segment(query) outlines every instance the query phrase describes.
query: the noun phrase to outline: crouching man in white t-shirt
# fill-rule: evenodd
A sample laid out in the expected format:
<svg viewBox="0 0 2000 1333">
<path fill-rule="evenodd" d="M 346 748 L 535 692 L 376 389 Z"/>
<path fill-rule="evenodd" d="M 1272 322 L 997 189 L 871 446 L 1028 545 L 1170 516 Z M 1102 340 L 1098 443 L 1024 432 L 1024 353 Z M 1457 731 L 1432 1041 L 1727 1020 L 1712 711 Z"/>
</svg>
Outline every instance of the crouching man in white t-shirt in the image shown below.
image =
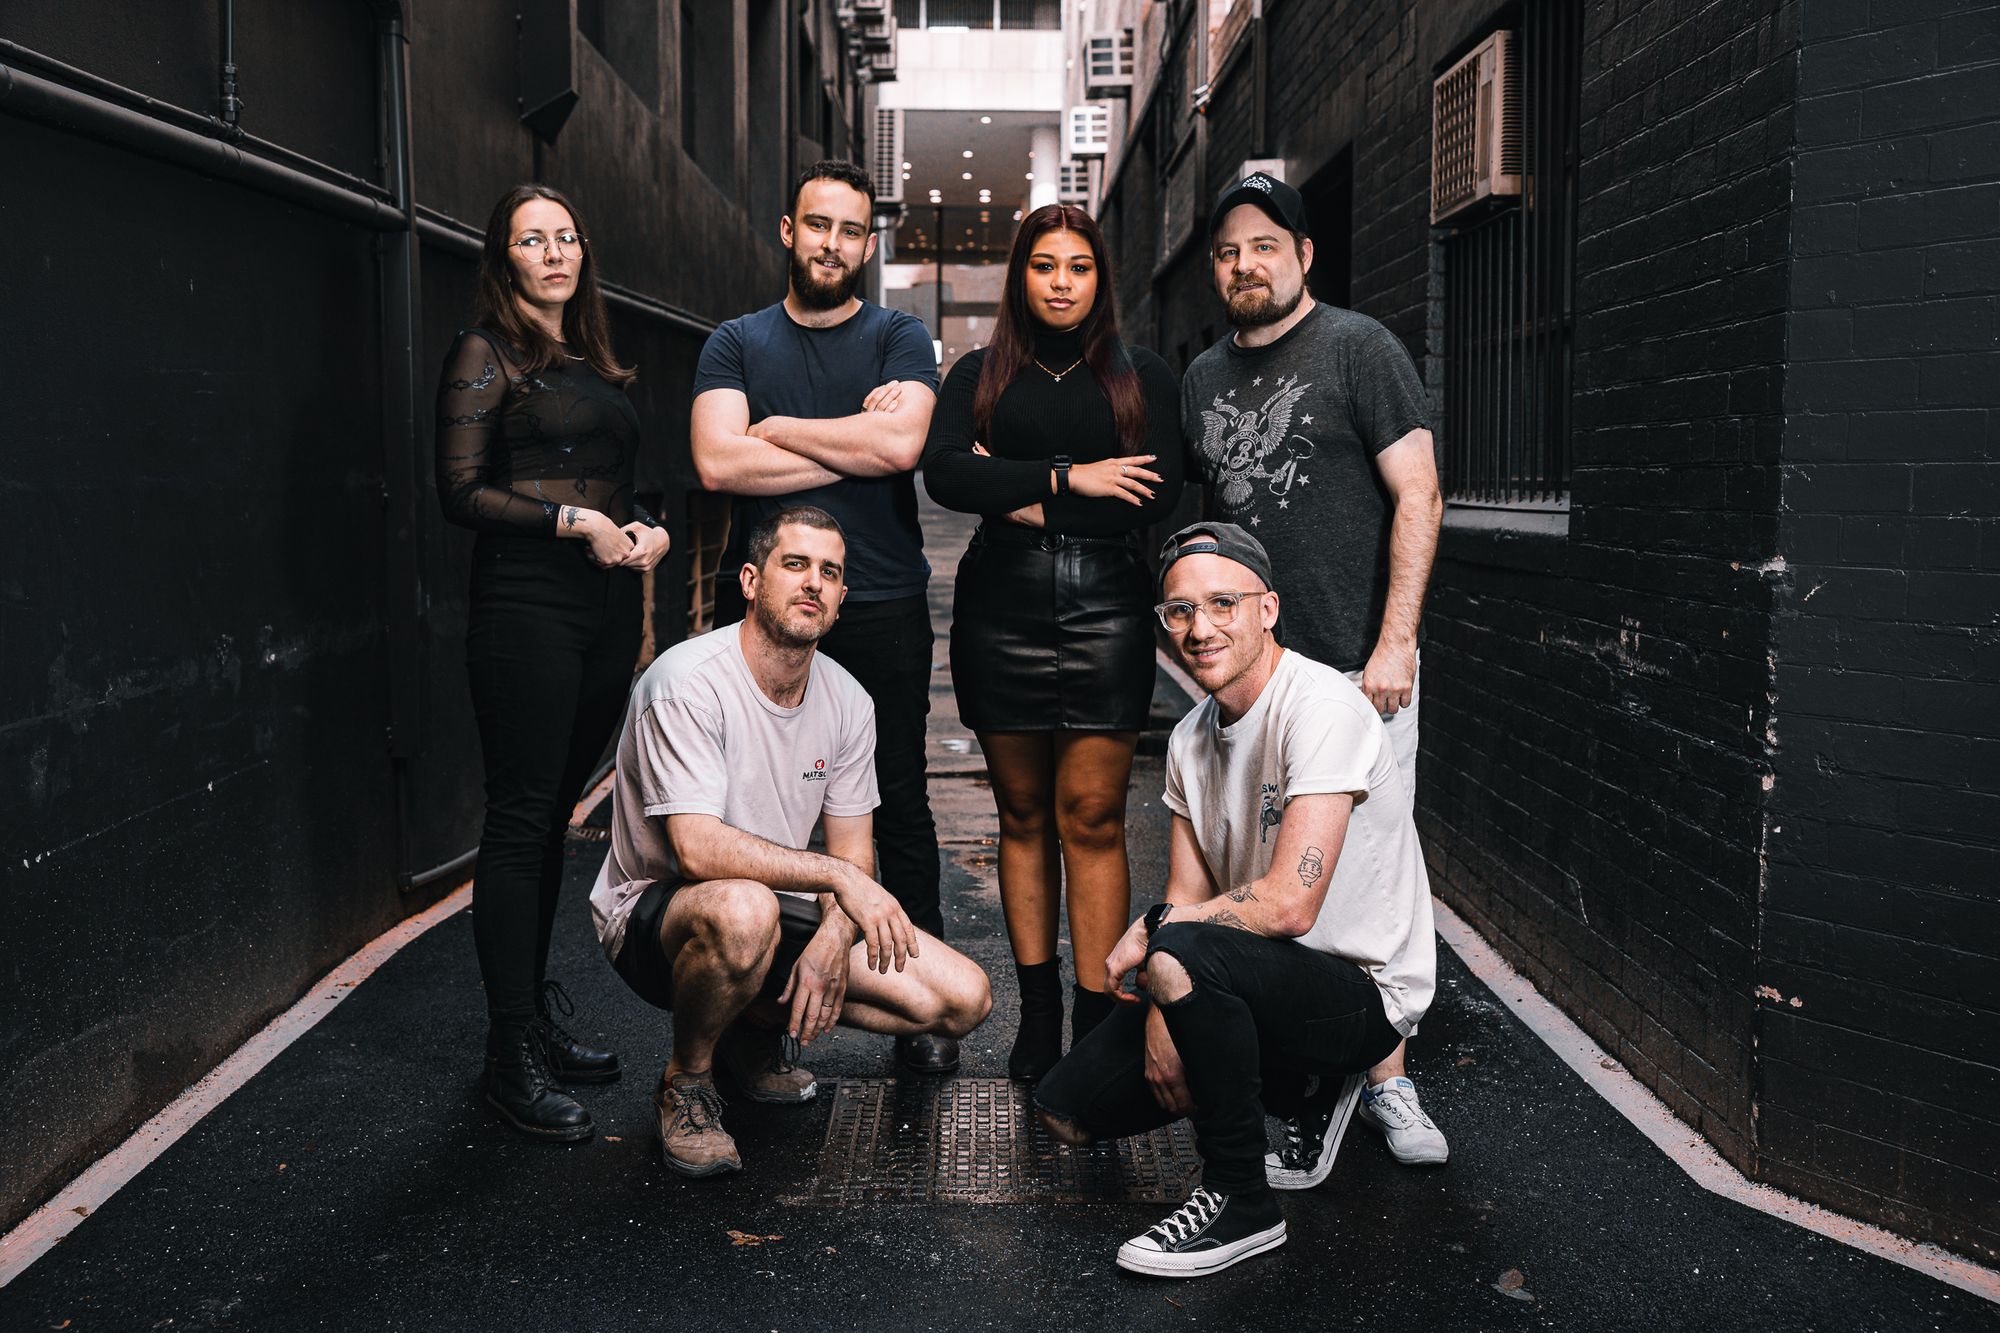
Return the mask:
<svg viewBox="0 0 2000 1333">
<path fill-rule="evenodd" d="M 990 989 L 981 967 L 917 927 L 873 877 L 874 715 L 870 698 L 848 671 L 815 650 L 838 616 L 844 591 L 845 537 L 824 510 L 802 505 L 773 514 L 753 530 L 739 580 L 749 611 L 743 622 L 682 642 L 658 658 L 635 685 L 617 752 L 611 848 L 590 898 L 598 937 L 615 968 L 642 998 L 675 1014 L 672 1053 L 655 1096 L 666 1165 L 691 1177 L 741 1169 L 737 1146 L 721 1125 L 716 1065 L 752 1100 L 802 1104 L 817 1093 L 813 1075 L 791 1062 L 791 1042 L 806 1045 L 839 1023 L 882 1034 L 967 1036 L 990 1010 Z M 823 825 L 825 855 L 805 850 L 816 823 Z"/>
<path fill-rule="evenodd" d="M 1287 1226 L 1272 1189 L 1306 1189 L 1324 1180 L 1367 1071 L 1417 1028 L 1435 989 L 1435 949 L 1428 885 L 1407 790 L 1376 710 L 1344 674 L 1281 648 L 1271 635 L 1280 609 L 1266 552 L 1244 529 L 1222 522 L 1184 528 L 1162 548 L 1160 616 L 1186 669 L 1210 695 L 1178 725 L 1170 740 L 1164 800 L 1174 815 L 1166 900 L 1133 924 L 1107 959 L 1107 988 L 1128 1002 L 1075 1047 L 1040 1083 L 1035 1100 L 1049 1131 L 1070 1145 L 1146 1132 L 1184 1116 L 1195 1125 L 1204 1179 L 1185 1205 L 1118 1250 L 1120 1267 L 1161 1276 L 1203 1276 L 1284 1243 Z M 1295 1126 L 1296 1141 L 1266 1157 L 1265 1107 Z M 1148 1001 L 1124 992 L 1124 975 L 1137 966 Z"/>
</svg>

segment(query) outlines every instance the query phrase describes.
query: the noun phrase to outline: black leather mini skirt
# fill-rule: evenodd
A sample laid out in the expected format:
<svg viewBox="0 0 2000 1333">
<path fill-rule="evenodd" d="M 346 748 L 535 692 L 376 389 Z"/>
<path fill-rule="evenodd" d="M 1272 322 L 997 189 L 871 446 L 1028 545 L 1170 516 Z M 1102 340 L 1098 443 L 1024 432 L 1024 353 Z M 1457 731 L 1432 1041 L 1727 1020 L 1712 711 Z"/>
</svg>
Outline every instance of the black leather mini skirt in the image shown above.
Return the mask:
<svg viewBox="0 0 2000 1333">
<path fill-rule="evenodd" d="M 1074 538 L 1011 524 L 987 522 L 977 530 L 957 569 L 949 655 L 961 719 L 975 731 L 1141 730 L 1146 722 L 1155 677 L 1152 581 L 1135 538 Z"/>
</svg>

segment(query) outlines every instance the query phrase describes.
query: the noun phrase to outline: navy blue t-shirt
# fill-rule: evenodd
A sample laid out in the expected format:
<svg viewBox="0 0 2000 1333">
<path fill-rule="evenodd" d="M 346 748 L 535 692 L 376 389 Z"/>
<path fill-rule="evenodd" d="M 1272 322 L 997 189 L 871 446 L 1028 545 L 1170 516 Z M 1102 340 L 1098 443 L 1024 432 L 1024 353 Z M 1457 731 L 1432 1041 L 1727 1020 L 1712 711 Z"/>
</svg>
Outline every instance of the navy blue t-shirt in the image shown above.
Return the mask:
<svg viewBox="0 0 2000 1333">
<path fill-rule="evenodd" d="M 722 324 L 707 340 L 698 363 L 693 394 L 720 388 L 741 390 L 747 397 L 751 424 L 773 415 L 826 420 L 858 414 L 868 393 L 888 380 L 916 381 L 938 390 L 935 351 L 927 329 L 913 316 L 864 302 L 855 315 L 829 328 L 808 328 L 791 319 L 782 302 Z M 931 571 L 923 553 L 912 472 L 877 478 L 844 478 L 830 485 L 779 497 L 738 497 L 723 569 L 734 569 L 742 563 L 750 530 L 765 516 L 796 503 L 816 505 L 831 513 L 846 531 L 848 598 L 866 602 L 923 594 Z"/>
</svg>

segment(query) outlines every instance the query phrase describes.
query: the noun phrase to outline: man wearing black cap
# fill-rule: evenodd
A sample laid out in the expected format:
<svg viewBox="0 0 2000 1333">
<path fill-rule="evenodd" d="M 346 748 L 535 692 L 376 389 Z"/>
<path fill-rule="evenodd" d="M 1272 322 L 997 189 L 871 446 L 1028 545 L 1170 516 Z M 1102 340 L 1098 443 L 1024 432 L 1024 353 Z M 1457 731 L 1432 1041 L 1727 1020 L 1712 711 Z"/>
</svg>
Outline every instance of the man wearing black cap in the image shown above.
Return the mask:
<svg viewBox="0 0 2000 1333">
<path fill-rule="evenodd" d="M 1233 524 L 1202 522 L 1176 533 L 1162 550 L 1159 616 L 1184 666 L 1209 696 L 1178 725 L 1170 739 L 1164 800 L 1174 815 L 1166 900 L 1133 924 L 1107 959 L 1107 988 L 1127 1002 L 1078 1043 L 1037 1087 L 1036 1102 L 1049 1132 L 1070 1145 L 1146 1132 L 1184 1116 L 1192 1118 L 1204 1167 L 1202 1184 L 1183 1206 L 1118 1250 L 1120 1267 L 1160 1276 L 1202 1276 L 1285 1243 L 1286 1225 L 1272 1188 L 1306 1189 L 1324 1180 L 1364 1070 L 1385 1057 L 1422 1017 L 1435 991 L 1435 949 L 1428 883 L 1406 787 L 1376 708 L 1344 674 L 1279 646 L 1272 633 L 1280 611 L 1269 559 L 1257 540 Z M 1265 1161 L 1264 1108 L 1320 1126 L 1310 1161 L 1272 1173 Z M 1136 966 L 1150 998 L 1143 1004 L 1124 990 L 1124 976 Z"/>
<path fill-rule="evenodd" d="M 1195 359 L 1183 380 L 1182 417 L 1191 470 L 1207 487 L 1206 514 L 1249 528 L 1264 544 L 1293 594 L 1278 633 L 1286 646 L 1346 674 L 1378 708 L 1404 780 L 1414 797 L 1417 750 L 1419 624 L 1442 514 L 1427 400 L 1415 366 L 1400 342 L 1373 318 L 1316 302 L 1305 286 L 1313 257 L 1303 199 L 1293 187 L 1260 171 L 1224 191 L 1210 219 L 1212 273 L 1235 333 Z M 1442 1165 L 1449 1153 L 1444 1137 L 1420 1106 L 1400 1047 L 1370 1073 L 1359 1113 L 1406 1165 Z"/>
</svg>

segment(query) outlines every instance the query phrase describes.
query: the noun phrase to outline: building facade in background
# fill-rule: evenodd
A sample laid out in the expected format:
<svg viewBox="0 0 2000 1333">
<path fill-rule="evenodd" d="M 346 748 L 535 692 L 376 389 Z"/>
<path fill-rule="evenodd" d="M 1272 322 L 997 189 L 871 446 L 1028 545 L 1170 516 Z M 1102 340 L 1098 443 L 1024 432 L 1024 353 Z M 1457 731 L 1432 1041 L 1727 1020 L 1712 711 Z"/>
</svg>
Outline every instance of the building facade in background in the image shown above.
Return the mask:
<svg viewBox="0 0 2000 1333">
<path fill-rule="evenodd" d="M 2000 1256 L 1993 1089 L 2000 1084 L 2000 629 L 2000 397 L 2000 6 L 1635 1 L 1083 0 L 1070 35 L 1069 148 L 1098 147 L 1089 187 L 1114 242 L 1124 328 L 1180 366 L 1227 331 L 1211 287 L 1203 227 L 1210 202 L 1253 163 L 1300 187 L 1312 213 L 1315 296 L 1375 316 L 1405 343 L 1431 385 L 1448 512 L 1427 618 L 1420 814 L 1436 890 L 1731 1161 L 1754 1178 L 1991 1262 Z"/>
<path fill-rule="evenodd" d="M 15 240 L 6 304 L 34 327 L 14 351 L 18 384 L 0 485 L 0 701 L 7 925 L 0 937 L 0 1093 L 14 1111 L 0 1155 L 0 1230 L 177 1094 L 360 944 L 468 877 L 482 809 L 479 756 L 461 655 L 471 534 L 444 524 L 431 488 L 432 402 L 444 349 L 469 318 L 479 237 L 495 199 L 517 180 L 540 179 L 572 194 L 585 214 L 644 431 L 637 491 L 671 526 L 676 549 L 652 582 L 650 639 L 663 647 L 703 620 L 701 588 L 721 545 L 720 506 L 696 492 L 685 443 L 693 362 L 708 328 L 782 296 L 787 271 L 776 233 L 796 170 L 822 155 L 861 156 L 865 89 L 893 72 L 893 51 L 831 0 L 462 0 L 172 5 L 11 0 L 0 14 L 0 223 Z"/>
</svg>

